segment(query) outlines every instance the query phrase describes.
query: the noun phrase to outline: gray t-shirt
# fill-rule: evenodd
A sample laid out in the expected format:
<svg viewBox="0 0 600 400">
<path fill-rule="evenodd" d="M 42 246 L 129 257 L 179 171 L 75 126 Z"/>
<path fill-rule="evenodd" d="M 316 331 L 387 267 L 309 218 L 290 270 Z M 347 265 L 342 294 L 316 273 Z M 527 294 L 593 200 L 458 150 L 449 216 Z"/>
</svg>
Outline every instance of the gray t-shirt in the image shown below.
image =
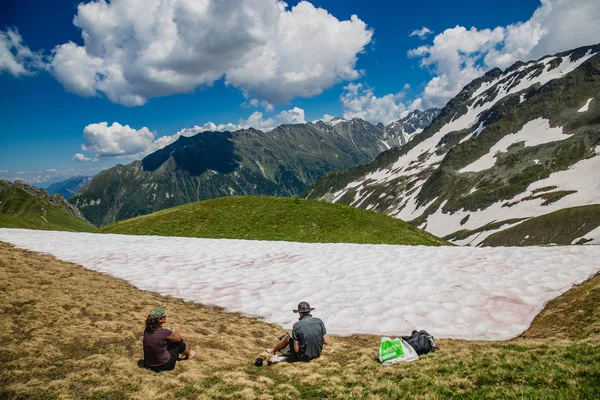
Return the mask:
<svg viewBox="0 0 600 400">
<path fill-rule="evenodd" d="M 321 353 L 323 345 L 323 337 L 327 332 L 324 324 L 321 319 L 312 317 L 311 315 L 304 315 L 293 326 L 291 337 L 294 340 L 299 342 L 299 351 L 298 358 L 302 361 L 307 361 L 319 357 Z"/>
</svg>

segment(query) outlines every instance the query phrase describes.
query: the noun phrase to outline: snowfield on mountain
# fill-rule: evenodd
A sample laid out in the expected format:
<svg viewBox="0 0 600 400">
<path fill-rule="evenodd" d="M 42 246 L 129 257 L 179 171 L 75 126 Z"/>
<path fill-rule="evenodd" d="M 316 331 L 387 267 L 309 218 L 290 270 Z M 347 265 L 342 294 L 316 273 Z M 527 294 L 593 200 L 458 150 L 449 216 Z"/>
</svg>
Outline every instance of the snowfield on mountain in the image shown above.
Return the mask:
<svg viewBox="0 0 600 400">
<path fill-rule="evenodd" d="M 525 63 L 519 62 L 504 71 L 494 69 L 469 84 L 445 106 L 432 124 L 405 146 L 382 154 L 373 163 L 353 169 L 331 172 L 307 190 L 305 197 L 341 203 L 386 213 L 414 224 L 434 234 L 463 245 L 481 245 L 493 233 L 509 229 L 529 220 L 561 210 L 600 203 L 600 180 L 597 173 L 600 159 L 600 45 L 577 49 Z M 556 236 L 560 243 L 569 243 L 578 236 L 587 240 L 597 239 L 597 234 L 589 234 L 600 225 L 600 221 L 590 217 L 565 235 Z M 541 241 L 526 244 L 551 244 Z"/>
<path fill-rule="evenodd" d="M 478 248 L 302 243 L 270 241 L 253 241 L 37 231 L 0 228 L 0 239 L 19 247 L 51 255 L 124 280 L 142 289 L 253 316 L 290 328 L 296 317 L 291 311 L 300 300 L 307 300 L 318 308 L 319 316 L 326 321 L 329 333 L 347 335 L 355 333 L 390 334 L 409 333 L 413 328 L 425 329 L 436 337 L 487 340 L 508 340 L 525 331 L 547 302 L 598 272 L 600 261 L 600 246 L 581 246 L 542 248 Z"/>
</svg>

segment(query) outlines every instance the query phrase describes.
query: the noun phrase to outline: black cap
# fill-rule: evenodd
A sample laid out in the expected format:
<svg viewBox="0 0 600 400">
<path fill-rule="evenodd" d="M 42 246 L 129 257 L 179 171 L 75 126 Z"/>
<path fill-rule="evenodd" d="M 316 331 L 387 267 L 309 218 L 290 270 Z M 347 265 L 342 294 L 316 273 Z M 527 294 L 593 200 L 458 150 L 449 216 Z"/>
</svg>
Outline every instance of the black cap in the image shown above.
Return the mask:
<svg viewBox="0 0 600 400">
<path fill-rule="evenodd" d="M 314 310 L 314 308 L 311 308 L 308 302 L 300 302 L 298 305 L 298 309 L 293 310 L 294 313 L 298 313 L 298 312 L 302 313 L 306 313 L 310 312 Z"/>
</svg>

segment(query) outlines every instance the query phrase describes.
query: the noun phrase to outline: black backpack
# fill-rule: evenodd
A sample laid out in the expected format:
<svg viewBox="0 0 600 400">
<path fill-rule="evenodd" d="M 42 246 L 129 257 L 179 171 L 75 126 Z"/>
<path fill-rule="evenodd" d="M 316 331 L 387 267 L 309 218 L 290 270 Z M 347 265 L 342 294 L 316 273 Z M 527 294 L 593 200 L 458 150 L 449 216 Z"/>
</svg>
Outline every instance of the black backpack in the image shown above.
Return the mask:
<svg viewBox="0 0 600 400">
<path fill-rule="evenodd" d="M 419 331 L 413 330 L 411 336 L 403 336 L 402 338 L 413 347 L 418 355 L 427 354 L 434 351 L 438 350 L 435 344 L 433 336 L 430 335 L 424 330 Z"/>
</svg>

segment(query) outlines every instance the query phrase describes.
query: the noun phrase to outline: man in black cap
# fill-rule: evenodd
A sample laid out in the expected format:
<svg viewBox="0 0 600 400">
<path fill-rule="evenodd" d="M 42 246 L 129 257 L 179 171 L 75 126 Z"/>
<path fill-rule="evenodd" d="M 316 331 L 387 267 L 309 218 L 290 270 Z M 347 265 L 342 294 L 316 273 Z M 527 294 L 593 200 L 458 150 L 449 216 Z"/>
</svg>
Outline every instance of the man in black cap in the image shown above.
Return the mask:
<svg viewBox="0 0 600 400">
<path fill-rule="evenodd" d="M 267 349 L 267 352 L 272 355 L 288 346 L 290 350 L 289 355 L 290 361 L 304 361 L 306 362 L 319 357 L 321 353 L 323 345 L 328 343 L 328 337 L 326 329 L 322 320 L 314 317 L 310 314 L 314 309 L 306 302 L 300 302 L 297 309 L 292 311 L 299 314 L 299 321 L 293 325 L 292 333 L 284 336 L 274 348 Z"/>
</svg>

